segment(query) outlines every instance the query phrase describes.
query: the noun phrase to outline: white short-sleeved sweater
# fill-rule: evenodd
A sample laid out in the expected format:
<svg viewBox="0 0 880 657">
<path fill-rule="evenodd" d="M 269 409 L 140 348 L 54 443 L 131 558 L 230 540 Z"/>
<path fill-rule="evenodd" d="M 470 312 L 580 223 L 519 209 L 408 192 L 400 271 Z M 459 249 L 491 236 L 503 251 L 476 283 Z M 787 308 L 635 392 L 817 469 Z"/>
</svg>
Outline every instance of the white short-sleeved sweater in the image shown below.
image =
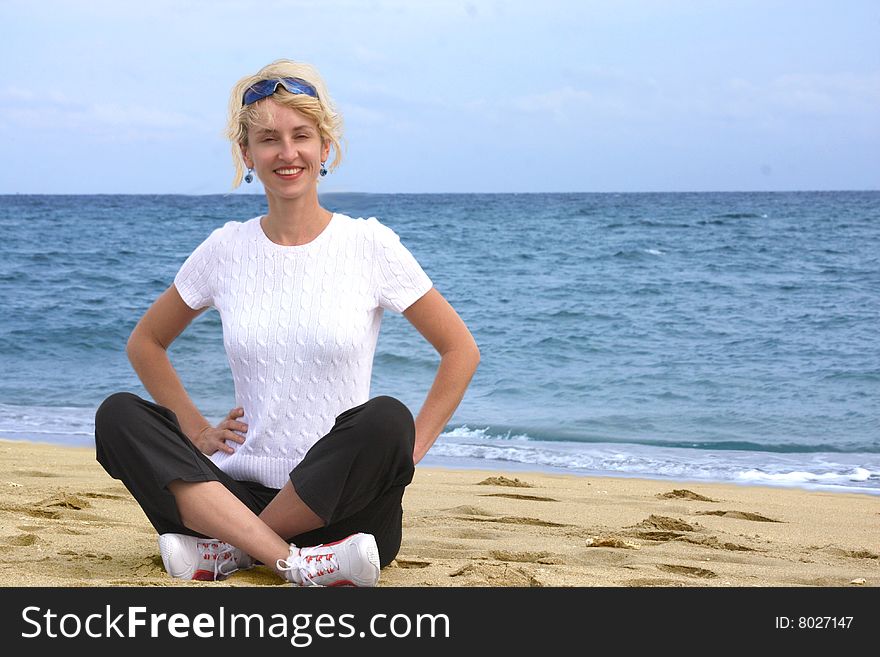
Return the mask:
<svg viewBox="0 0 880 657">
<path fill-rule="evenodd" d="M 229 443 L 235 454 L 216 453 L 210 458 L 230 476 L 279 489 L 311 446 L 329 431 L 339 413 L 368 401 L 373 358 L 384 308 L 402 312 L 432 288 L 432 282 L 395 233 L 374 218 L 356 219 L 336 213 L 319 237 L 301 246 L 279 246 L 265 235 L 258 217 L 245 222 L 229 222 L 214 231 L 184 262 L 173 282 L 185 302 L 194 309 L 211 306 L 220 312 L 225 347 L 234 382 L 236 406 L 244 407 L 242 421 L 249 425 L 244 444 Z"/>
</svg>

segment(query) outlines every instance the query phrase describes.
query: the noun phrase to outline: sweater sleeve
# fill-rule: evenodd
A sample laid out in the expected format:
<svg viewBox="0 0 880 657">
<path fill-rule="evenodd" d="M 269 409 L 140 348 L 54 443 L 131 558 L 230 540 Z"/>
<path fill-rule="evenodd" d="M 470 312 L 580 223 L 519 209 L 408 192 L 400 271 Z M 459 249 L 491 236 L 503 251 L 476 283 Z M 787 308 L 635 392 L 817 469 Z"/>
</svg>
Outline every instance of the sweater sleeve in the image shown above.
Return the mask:
<svg viewBox="0 0 880 657">
<path fill-rule="evenodd" d="M 378 303 L 381 307 L 401 313 L 430 290 L 433 286 L 432 282 L 409 250 L 402 244 L 398 235 L 390 228 L 375 220 L 375 280 Z"/>
<path fill-rule="evenodd" d="M 216 286 L 217 258 L 216 254 L 219 237 L 220 228 L 218 228 L 190 254 L 179 270 L 174 280 L 174 284 L 185 303 L 193 309 L 198 309 L 213 305 Z"/>
</svg>

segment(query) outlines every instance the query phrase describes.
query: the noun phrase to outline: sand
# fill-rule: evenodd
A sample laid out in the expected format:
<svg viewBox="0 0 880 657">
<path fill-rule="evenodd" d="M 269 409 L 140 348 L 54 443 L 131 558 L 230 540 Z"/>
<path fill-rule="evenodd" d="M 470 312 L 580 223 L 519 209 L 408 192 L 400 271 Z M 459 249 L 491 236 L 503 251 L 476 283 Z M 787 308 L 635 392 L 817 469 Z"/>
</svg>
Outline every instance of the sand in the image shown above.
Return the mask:
<svg viewBox="0 0 880 657">
<path fill-rule="evenodd" d="M 851 587 L 880 585 L 880 496 L 762 487 L 620 478 L 602 478 L 523 472 L 452 470 L 419 467 L 404 499 L 404 540 L 397 559 L 381 573 L 380 586 L 459 587 L 582 587 L 587 586 L 662 587 Z M 168 578 L 159 559 L 155 532 L 122 484 L 110 478 L 95 461 L 92 449 L 0 440 L 0 572 L 4 586 L 283 586 L 283 582 L 264 567 L 239 572 L 223 582 L 184 582 Z"/>
</svg>

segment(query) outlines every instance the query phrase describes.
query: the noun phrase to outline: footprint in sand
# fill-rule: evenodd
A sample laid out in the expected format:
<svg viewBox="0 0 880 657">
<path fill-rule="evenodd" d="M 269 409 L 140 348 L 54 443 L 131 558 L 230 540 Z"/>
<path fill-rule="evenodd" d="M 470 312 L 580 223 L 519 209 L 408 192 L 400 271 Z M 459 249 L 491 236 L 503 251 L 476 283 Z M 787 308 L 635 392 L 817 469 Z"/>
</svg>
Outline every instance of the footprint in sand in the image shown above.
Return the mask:
<svg viewBox="0 0 880 657">
<path fill-rule="evenodd" d="M 4 504 L 0 504 L 0 511 L 4 511 L 22 514 L 36 518 L 53 519 L 58 519 L 62 516 L 59 511 L 50 510 L 27 506 Z"/>
<path fill-rule="evenodd" d="M 458 514 L 473 516 L 494 516 L 496 514 L 483 508 L 471 505 L 461 505 L 443 510 Z"/>
<path fill-rule="evenodd" d="M 77 510 L 92 507 L 91 503 L 74 495 L 70 495 L 62 493 L 36 503 L 40 506 L 49 507 L 59 507 Z"/>
<path fill-rule="evenodd" d="M 635 531 L 626 532 L 626 535 L 647 540 L 661 542 L 674 540 L 685 536 L 685 532 L 695 532 L 701 529 L 682 520 L 664 516 L 652 515 L 634 526 Z"/>
<path fill-rule="evenodd" d="M 548 552 L 520 552 L 500 550 L 494 550 L 489 552 L 490 558 L 498 561 L 526 563 L 535 563 L 549 565 L 564 563 L 561 559 Z"/>
<path fill-rule="evenodd" d="M 543 585 L 529 569 L 520 567 L 514 567 L 502 564 L 481 563 L 478 567 L 470 563 L 451 573 L 449 577 L 466 577 L 468 585 L 478 585 L 520 587 L 542 587 Z"/>
<path fill-rule="evenodd" d="M 513 487 L 520 487 L 529 488 L 534 487 L 533 485 L 515 478 L 511 479 L 504 476 L 499 476 L 497 477 L 490 477 L 477 483 L 477 485 L 489 485 Z"/>
<path fill-rule="evenodd" d="M 569 525 L 542 520 L 537 518 L 513 516 L 504 516 L 502 517 L 465 517 L 461 519 L 477 522 L 490 522 L 520 525 L 526 525 L 548 527 L 568 527 Z"/>
<path fill-rule="evenodd" d="M 675 540 L 694 544 L 714 549 L 718 549 L 732 551 L 756 551 L 755 549 L 743 545 L 727 542 L 722 542 L 715 536 L 691 536 L 683 535 Z"/>
<path fill-rule="evenodd" d="M 99 514 L 83 511 L 83 509 L 92 507 L 90 503 L 74 496 L 64 495 L 45 500 L 28 507 L 20 507 L 16 510 L 31 516 L 56 520 L 65 518 L 72 518 L 78 521 L 89 521 L 102 526 L 127 525 L 125 521 L 112 520 Z M 52 510 L 59 507 L 60 511 Z M 68 512 L 75 511 L 74 515 Z M 40 508 L 44 506 L 49 508 Z"/>
<path fill-rule="evenodd" d="M 3 545 L 20 547 L 36 545 L 44 542 L 38 535 L 31 533 L 20 534 L 20 535 L 8 538 L 3 541 Z"/>
<path fill-rule="evenodd" d="M 838 556 L 842 556 L 859 559 L 874 559 L 872 560 L 880 559 L 880 554 L 875 553 L 868 550 L 852 550 L 829 546 L 820 549 L 831 554 Z"/>
<path fill-rule="evenodd" d="M 716 536 L 705 536 L 690 534 L 705 530 L 700 525 L 692 525 L 680 519 L 663 516 L 651 515 L 646 519 L 634 526 L 648 530 L 629 533 L 629 535 L 648 540 L 662 542 L 675 540 L 694 544 L 714 549 L 721 549 L 731 551 L 754 551 L 753 548 L 733 543 L 720 541 Z M 716 515 L 715 511 L 706 514 Z"/>
<path fill-rule="evenodd" d="M 445 510 L 463 515 L 456 516 L 461 519 L 476 522 L 492 522 L 512 524 L 541 526 L 550 527 L 564 527 L 569 525 L 556 523 L 535 518 L 515 516 L 505 516 L 499 517 L 494 513 L 476 506 L 468 505 L 462 505 Z"/>
<path fill-rule="evenodd" d="M 717 577 L 717 574 L 710 570 L 695 567 L 670 564 L 657 564 L 656 567 L 661 571 L 684 575 L 692 577 L 707 578 L 713 578 Z"/>
<path fill-rule="evenodd" d="M 410 560 L 398 558 L 391 562 L 398 567 L 404 569 L 420 569 L 428 567 L 431 565 L 431 562 L 426 561 Z"/>
<path fill-rule="evenodd" d="M 559 501 L 553 498 L 538 496 L 525 495 L 505 493 L 495 493 L 493 494 L 480 494 L 481 497 L 499 497 L 513 499 L 532 501 L 543 501 L 555 502 Z"/>
<path fill-rule="evenodd" d="M 669 517 L 651 514 L 649 517 L 637 524 L 635 527 L 671 531 L 683 531 L 690 532 L 697 531 L 697 527 L 691 525 L 683 520 Z"/>
<path fill-rule="evenodd" d="M 697 501 L 715 502 L 719 501 L 704 496 L 686 489 L 675 489 L 665 493 L 659 493 L 655 496 L 662 499 L 685 499 Z"/>
<path fill-rule="evenodd" d="M 721 510 L 717 511 L 700 511 L 696 512 L 696 515 L 707 515 L 761 522 L 769 522 L 780 523 L 785 522 L 766 517 L 759 514 L 747 512 L 735 511 L 726 511 Z"/>
</svg>

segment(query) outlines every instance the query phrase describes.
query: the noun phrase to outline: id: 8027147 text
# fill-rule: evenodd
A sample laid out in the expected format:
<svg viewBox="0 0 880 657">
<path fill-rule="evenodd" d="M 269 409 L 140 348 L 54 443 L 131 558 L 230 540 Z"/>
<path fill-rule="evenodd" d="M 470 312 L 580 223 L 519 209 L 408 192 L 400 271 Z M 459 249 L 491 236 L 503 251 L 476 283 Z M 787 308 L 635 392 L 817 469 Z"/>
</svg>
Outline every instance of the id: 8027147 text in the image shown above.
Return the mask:
<svg viewBox="0 0 880 657">
<path fill-rule="evenodd" d="M 775 629 L 850 629 L 854 616 L 802 616 L 798 617 L 778 616 L 775 619 Z"/>
</svg>

